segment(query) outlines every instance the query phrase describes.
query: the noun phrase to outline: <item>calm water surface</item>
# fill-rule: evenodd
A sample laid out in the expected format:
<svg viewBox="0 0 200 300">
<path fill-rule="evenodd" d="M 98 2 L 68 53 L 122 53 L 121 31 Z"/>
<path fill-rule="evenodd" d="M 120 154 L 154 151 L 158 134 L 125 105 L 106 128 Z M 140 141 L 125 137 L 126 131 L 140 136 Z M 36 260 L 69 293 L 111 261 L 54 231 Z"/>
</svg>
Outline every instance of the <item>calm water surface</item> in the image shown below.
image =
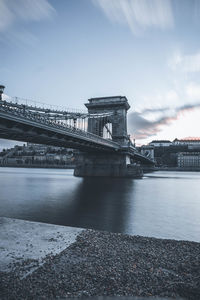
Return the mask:
<svg viewBox="0 0 200 300">
<path fill-rule="evenodd" d="M 85 179 L 73 177 L 73 170 L 47 169 L 0 168 L 0 216 L 11 217 L 42 222 L 111 231 L 124 233 L 167 238 L 200 241 L 200 173 L 190 172 L 159 172 L 146 174 L 143 179 L 105 179 L 89 178 Z"/>
</svg>

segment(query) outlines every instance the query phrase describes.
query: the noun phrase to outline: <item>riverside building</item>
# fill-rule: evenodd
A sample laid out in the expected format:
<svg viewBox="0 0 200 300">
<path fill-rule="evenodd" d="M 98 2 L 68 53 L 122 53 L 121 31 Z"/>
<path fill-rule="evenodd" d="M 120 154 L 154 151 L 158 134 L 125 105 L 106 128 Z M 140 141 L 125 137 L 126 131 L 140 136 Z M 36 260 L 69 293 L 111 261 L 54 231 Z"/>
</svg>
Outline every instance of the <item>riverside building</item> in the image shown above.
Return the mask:
<svg viewBox="0 0 200 300">
<path fill-rule="evenodd" d="M 148 146 L 161 147 L 168 147 L 173 143 L 171 141 L 167 140 L 154 140 L 148 144 L 150 145 Z"/>
<path fill-rule="evenodd" d="M 187 167 L 196 168 L 200 168 L 200 152 L 179 152 L 177 158 L 177 166 L 181 168 Z"/>
<path fill-rule="evenodd" d="M 176 138 L 173 142 L 174 145 L 188 145 L 199 146 L 200 148 L 200 138 L 192 138 L 178 139 Z"/>
</svg>

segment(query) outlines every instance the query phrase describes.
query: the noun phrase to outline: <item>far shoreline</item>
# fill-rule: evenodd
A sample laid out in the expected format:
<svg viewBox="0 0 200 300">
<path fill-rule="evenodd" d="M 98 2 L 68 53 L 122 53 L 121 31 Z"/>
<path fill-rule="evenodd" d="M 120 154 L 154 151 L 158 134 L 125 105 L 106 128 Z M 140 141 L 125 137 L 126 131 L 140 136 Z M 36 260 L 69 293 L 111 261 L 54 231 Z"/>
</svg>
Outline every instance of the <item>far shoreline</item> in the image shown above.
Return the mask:
<svg viewBox="0 0 200 300">
<path fill-rule="evenodd" d="M 193 168 L 187 167 L 189 168 L 172 167 L 155 167 L 154 171 L 173 171 L 188 172 L 186 171 L 191 172 L 200 172 L 200 168 Z"/>
<path fill-rule="evenodd" d="M 23 165 L 9 164 L 1 165 L 0 163 L 0 168 L 31 168 L 36 169 L 34 168 L 49 169 L 75 169 L 76 166 L 74 165 L 68 165 L 70 166 L 62 165 L 42 165 L 38 164 L 32 165 Z M 170 167 L 159 167 L 151 168 L 149 169 L 144 167 L 143 170 L 144 174 L 149 173 L 151 173 L 159 171 L 185 172 L 200 172 L 200 168 L 188 168 Z"/>
<path fill-rule="evenodd" d="M 13 168 L 34 168 L 49 169 L 73 169 L 76 167 L 74 166 L 70 166 L 54 165 L 0 165 L 1 168 L 10 168 L 8 167 Z"/>
</svg>

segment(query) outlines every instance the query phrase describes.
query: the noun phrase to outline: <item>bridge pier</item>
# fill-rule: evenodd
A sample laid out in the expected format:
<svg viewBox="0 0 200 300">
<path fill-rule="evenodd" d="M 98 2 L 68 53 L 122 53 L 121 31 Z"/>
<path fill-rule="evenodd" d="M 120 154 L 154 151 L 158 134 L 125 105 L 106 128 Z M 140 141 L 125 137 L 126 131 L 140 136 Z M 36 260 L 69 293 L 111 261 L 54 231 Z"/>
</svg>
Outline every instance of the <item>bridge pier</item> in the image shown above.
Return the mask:
<svg viewBox="0 0 200 300">
<path fill-rule="evenodd" d="M 109 151 L 97 151 L 84 153 L 80 152 L 77 156 L 77 164 L 74 173 L 75 176 L 84 177 L 128 177 L 137 178 L 142 177 L 142 170 L 140 166 L 136 164 L 131 164 L 131 156 L 128 152 L 129 142 L 130 144 L 129 137 L 127 133 L 127 112 L 130 107 L 127 98 L 123 96 L 110 96 L 112 97 L 91 98 L 85 105 L 88 109 L 90 116 L 95 116 L 88 119 L 88 132 L 103 137 L 104 128 L 109 124 L 111 125 L 110 138 L 121 148 L 112 149 Z M 101 114 L 108 114 L 101 119 L 96 116 Z"/>
<path fill-rule="evenodd" d="M 137 178 L 141 178 L 143 174 L 142 169 L 139 165 L 130 163 L 130 158 L 127 154 L 107 153 L 98 153 L 81 153 L 77 154 L 77 163 L 74 172 L 74 176 L 81 177 L 122 177 Z"/>
</svg>

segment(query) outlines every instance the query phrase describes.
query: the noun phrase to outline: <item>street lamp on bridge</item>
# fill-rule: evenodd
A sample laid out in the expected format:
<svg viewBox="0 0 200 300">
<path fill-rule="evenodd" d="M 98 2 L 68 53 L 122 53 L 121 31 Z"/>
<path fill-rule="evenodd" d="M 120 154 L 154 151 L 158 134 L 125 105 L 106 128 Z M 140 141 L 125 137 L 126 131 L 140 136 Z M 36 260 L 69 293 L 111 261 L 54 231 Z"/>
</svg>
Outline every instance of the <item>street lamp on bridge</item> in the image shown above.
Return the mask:
<svg viewBox="0 0 200 300">
<path fill-rule="evenodd" d="M 4 85 L 0 85 L 0 101 L 2 101 L 2 95 L 4 91 L 5 87 Z"/>
</svg>

